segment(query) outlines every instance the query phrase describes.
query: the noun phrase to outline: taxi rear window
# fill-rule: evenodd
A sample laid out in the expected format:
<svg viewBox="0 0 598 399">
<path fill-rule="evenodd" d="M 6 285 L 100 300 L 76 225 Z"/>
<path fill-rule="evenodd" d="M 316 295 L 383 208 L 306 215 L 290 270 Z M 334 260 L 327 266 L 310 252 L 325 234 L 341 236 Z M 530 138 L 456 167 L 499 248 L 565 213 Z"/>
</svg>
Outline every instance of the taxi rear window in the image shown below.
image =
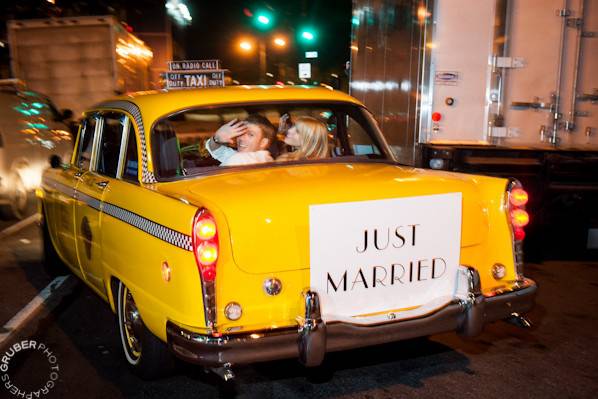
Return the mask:
<svg viewBox="0 0 598 399">
<path fill-rule="evenodd" d="M 350 104 L 326 104 L 298 103 L 217 107 L 190 109 L 161 118 L 153 125 L 151 133 L 151 147 L 155 174 L 158 180 L 171 180 L 235 166 L 255 165 L 265 163 L 278 164 L 291 161 L 316 161 L 320 159 L 351 158 L 357 157 L 363 160 L 390 160 L 377 127 L 371 116 L 361 107 Z M 227 133 L 238 134 L 227 141 Z"/>
</svg>

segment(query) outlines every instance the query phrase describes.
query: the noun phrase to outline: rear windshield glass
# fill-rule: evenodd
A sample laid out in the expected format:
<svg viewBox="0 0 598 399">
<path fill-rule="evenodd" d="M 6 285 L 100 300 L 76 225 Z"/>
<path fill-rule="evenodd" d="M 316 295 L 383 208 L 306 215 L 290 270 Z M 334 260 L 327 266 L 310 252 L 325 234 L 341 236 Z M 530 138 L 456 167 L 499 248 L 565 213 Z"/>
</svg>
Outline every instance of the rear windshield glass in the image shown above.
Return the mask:
<svg viewBox="0 0 598 399">
<path fill-rule="evenodd" d="M 349 104 L 277 104 L 189 109 L 158 120 L 152 128 L 151 145 L 155 174 L 161 180 L 169 180 L 234 166 L 303 161 L 307 162 L 338 158 L 358 158 L 362 160 L 391 160 L 381 141 L 381 136 L 373 119 L 363 108 Z"/>
</svg>

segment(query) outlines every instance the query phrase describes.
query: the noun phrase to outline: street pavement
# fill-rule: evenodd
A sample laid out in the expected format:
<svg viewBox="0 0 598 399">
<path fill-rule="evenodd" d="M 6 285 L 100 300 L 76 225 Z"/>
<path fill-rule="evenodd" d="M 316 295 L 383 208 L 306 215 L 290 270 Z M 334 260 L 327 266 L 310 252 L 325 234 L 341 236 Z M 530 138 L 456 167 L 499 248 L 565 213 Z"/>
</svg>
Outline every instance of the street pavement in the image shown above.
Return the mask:
<svg viewBox="0 0 598 399">
<path fill-rule="evenodd" d="M 540 284 L 536 308 L 528 315 L 534 324 L 532 329 L 521 329 L 504 322 L 489 324 L 482 335 L 474 339 L 464 340 L 451 333 L 328 355 L 325 364 L 319 369 L 307 371 L 294 359 L 235 368 L 236 378 L 234 384 L 224 384 L 214 375 L 192 365 L 180 364 L 174 375 L 154 382 L 145 382 L 134 376 L 127 368 L 118 339 L 115 318 L 108 306 L 83 284 L 75 284 L 52 310 L 42 310 L 26 323 L 0 350 L 0 359 L 8 346 L 26 340 L 45 345 L 46 351 L 21 350 L 10 363 L 10 382 L 31 393 L 54 378 L 52 386 L 39 396 L 46 398 L 207 398 L 225 396 L 248 398 L 393 398 L 410 397 L 433 398 L 495 398 L 514 397 L 547 398 L 598 398 L 598 332 L 598 262 L 559 262 L 526 265 L 526 274 Z M 51 281 L 43 272 L 40 262 L 41 243 L 37 225 L 32 225 L 1 240 L 0 247 L 0 326 L 6 322 Z M 0 398 L 17 398 L 5 386 L 0 379 Z"/>
</svg>

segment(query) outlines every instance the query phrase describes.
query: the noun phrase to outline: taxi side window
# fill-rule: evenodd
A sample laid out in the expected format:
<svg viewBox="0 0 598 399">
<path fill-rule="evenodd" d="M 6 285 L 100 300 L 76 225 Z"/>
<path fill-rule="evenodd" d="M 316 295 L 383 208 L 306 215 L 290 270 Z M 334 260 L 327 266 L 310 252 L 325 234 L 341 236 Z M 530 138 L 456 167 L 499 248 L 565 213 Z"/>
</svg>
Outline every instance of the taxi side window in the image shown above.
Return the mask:
<svg viewBox="0 0 598 399">
<path fill-rule="evenodd" d="M 97 172 L 107 176 L 116 178 L 118 170 L 120 150 L 123 136 L 123 131 L 128 122 L 128 118 L 122 114 L 114 112 L 106 112 L 103 116 L 100 132 L 100 141 L 98 149 L 97 166 Z"/>
<path fill-rule="evenodd" d="M 346 117 L 346 126 L 347 136 L 353 150 L 353 155 L 361 155 L 376 156 L 381 154 L 376 143 L 372 139 L 370 135 L 365 131 L 364 127 L 348 115 Z"/>
<path fill-rule="evenodd" d="M 75 166 L 83 170 L 89 170 L 91 162 L 92 151 L 97 120 L 95 115 L 86 118 L 83 122 L 81 130 L 76 159 L 75 160 L 76 164 Z"/>
<path fill-rule="evenodd" d="M 129 120 L 128 132 L 128 136 L 126 146 L 126 151 L 124 155 L 124 161 L 122 174 L 122 178 L 125 180 L 137 183 L 138 181 L 138 154 L 137 145 L 134 127 Z"/>
</svg>

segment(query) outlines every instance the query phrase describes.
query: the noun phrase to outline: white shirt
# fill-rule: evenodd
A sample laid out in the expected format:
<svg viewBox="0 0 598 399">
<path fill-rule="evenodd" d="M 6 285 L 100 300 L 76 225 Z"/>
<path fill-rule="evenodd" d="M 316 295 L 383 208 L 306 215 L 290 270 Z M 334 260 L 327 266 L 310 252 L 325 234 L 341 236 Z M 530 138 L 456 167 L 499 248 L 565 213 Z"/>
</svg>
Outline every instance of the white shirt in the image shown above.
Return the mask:
<svg viewBox="0 0 598 399">
<path fill-rule="evenodd" d="M 214 150 L 210 150 L 210 144 L 211 138 L 205 142 L 205 147 L 213 158 L 221 162 L 221 166 L 245 165 L 259 163 L 271 162 L 274 160 L 268 150 L 263 150 L 252 152 L 239 152 L 225 145 L 221 145 Z"/>
</svg>

